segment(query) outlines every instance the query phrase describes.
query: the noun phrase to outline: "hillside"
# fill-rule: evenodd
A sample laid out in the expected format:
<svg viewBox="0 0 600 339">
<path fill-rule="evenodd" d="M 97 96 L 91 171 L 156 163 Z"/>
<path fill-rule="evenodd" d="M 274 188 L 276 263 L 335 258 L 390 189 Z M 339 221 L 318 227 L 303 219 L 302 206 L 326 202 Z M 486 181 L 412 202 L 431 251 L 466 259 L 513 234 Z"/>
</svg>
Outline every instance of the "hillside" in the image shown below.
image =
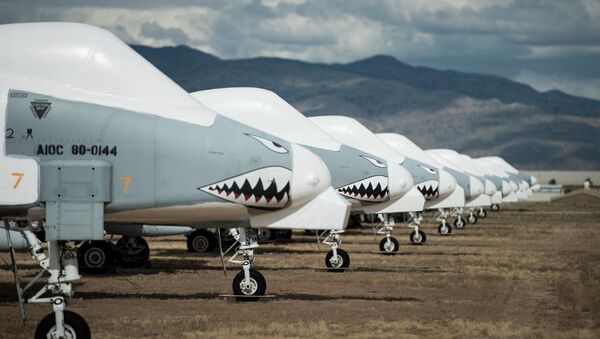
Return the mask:
<svg viewBox="0 0 600 339">
<path fill-rule="evenodd" d="M 376 132 L 398 132 L 405 135 L 424 148 L 451 148 L 475 156 L 498 154 L 519 168 L 528 169 L 600 169 L 600 101 L 571 96 L 557 90 L 540 92 L 527 85 L 496 76 L 439 70 L 409 65 L 389 56 L 377 56 L 347 64 L 322 64 L 275 58 L 258 58 L 235 60 L 224 60 L 185 46 L 157 48 L 131 46 L 189 92 L 221 87 L 242 86 L 262 87 L 275 91 L 308 116 L 337 114 L 355 117 Z"/>
</svg>

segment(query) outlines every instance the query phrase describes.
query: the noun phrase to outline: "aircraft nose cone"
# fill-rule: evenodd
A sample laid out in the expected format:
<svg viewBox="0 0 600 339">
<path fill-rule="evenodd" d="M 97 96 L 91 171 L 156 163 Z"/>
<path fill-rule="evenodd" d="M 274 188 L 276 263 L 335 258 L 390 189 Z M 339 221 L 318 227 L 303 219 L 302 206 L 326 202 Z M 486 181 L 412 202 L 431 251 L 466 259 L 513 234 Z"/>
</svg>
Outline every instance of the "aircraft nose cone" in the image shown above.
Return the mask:
<svg viewBox="0 0 600 339">
<path fill-rule="evenodd" d="M 414 182 L 412 176 L 409 171 L 400 165 L 390 162 L 388 164 L 388 187 L 389 191 L 390 199 L 396 199 L 401 197 L 407 193 L 414 186 Z"/>
<path fill-rule="evenodd" d="M 531 182 L 531 187 L 535 186 L 538 182 L 537 178 L 535 176 L 531 176 L 530 180 Z"/>
<path fill-rule="evenodd" d="M 316 197 L 331 185 L 331 176 L 327 167 L 321 159 L 304 147 L 292 143 L 292 149 L 293 157 L 292 161 L 293 167 L 292 172 L 292 179 L 290 189 L 290 197 L 292 206 L 296 206 L 308 202 Z"/>
<path fill-rule="evenodd" d="M 505 197 L 509 195 L 512 191 L 511 185 L 510 185 L 508 181 L 504 180 L 502 182 L 502 196 Z"/>
<path fill-rule="evenodd" d="M 515 193 L 519 191 L 519 187 L 518 187 L 517 183 L 513 182 L 515 181 L 511 181 L 509 182 L 512 192 L 516 192 Z"/>
<path fill-rule="evenodd" d="M 482 182 L 476 178 L 472 176 L 470 176 L 470 189 L 471 187 L 470 194 L 471 192 L 470 199 L 478 198 L 477 197 L 484 193 L 484 186 Z"/>
<path fill-rule="evenodd" d="M 439 174 L 440 178 L 439 191 L 439 196 L 441 197 L 445 197 L 452 193 L 456 188 L 456 179 L 448 172 L 444 170 L 440 170 Z"/>
<path fill-rule="evenodd" d="M 495 194 L 497 190 L 496 187 L 494 183 L 487 179 L 485 179 L 485 194 L 489 196 L 491 196 Z"/>
</svg>

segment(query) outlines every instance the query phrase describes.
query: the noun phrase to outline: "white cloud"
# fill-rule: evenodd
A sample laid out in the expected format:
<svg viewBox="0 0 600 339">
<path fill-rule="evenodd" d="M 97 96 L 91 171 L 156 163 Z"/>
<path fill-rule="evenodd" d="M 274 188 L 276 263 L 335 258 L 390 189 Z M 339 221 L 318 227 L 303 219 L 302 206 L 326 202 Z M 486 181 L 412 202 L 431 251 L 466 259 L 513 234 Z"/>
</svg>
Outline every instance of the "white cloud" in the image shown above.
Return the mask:
<svg viewBox="0 0 600 339">
<path fill-rule="evenodd" d="M 261 56 L 275 56 L 322 62 L 347 62 L 377 54 L 390 54 L 410 63 L 478 72 L 490 72 L 524 81 L 534 81 L 533 85 L 540 88 L 549 83 L 568 92 L 600 98 L 596 89 L 587 87 L 600 79 L 600 65 L 588 60 L 600 54 L 600 2 L 592 0 L 554 1 L 456 0 L 434 1 L 390 0 L 357 1 L 341 0 L 322 1 L 306 0 L 268 0 L 264 1 L 208 0 L 200 2 L 187 0 L 137 2 L 133 1 L 108 1 L 104 2 L 65 0 L 57 3 L 39 2 L 35 6 L 27 2 L 16 2 L 0 5 L 0 22 L 55 20 L 83 22 L 107 28 L 128 42 L 152 46 L 186 44 L 223 58 L 239 58 Z M 551 66 L 555 59 L 562 67 Z M 585 79 L 581 80 L 581 74 L 592 74 Z M 540 79 L 540 74 L 546 74 L 547 79 Z M 582 58 L 587 58 L 588 62 L 578 62 Z"/>
</svg>

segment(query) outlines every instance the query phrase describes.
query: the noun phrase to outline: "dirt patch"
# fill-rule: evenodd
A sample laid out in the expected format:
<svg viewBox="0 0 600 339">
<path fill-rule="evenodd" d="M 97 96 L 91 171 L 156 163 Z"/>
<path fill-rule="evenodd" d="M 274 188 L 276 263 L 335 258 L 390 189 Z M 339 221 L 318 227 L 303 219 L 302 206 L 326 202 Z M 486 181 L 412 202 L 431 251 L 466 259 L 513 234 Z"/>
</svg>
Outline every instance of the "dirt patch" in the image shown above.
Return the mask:
<svg viewBox="0 0 600 339">
<path fill-rule="evenodd" d="M 313 237 L 296 231 L 292 242 L 264 244 L 258 252 L 256 266 L 267 278 L 267 292 L 278 297 L 257 303 L 236 303 L 218 296 L 231 293 L 231 281 L 239 269 L 230 265 L 227 277 L 221 271 L 219 258 L 215 255 L 186 253 L 184 237 L 150 239 L 152 267 L 145 269 L 119 269 L 110 276 L 86 276 L 76 287 L 76 296 L 67 307 L 85 316 L 96 337 L 269 337 L 503 337 L 599 337 L 600 330 L 600 210 L 580 205 L 528 203 L 502 207 L 501 212 L 489 213 L 487 218 L 445 237 L 438 236 L 430 215 L 424 229 L 429 237 L 424 246 L 410 246 L 408 239 L 408 230 L 400 227 L 394 233 L 402 245 L 397 256 L 384 256 L 376 253 L 377 243 L 368 227 L 354 230 L 344 237 L 342 247 L 350 253 L 354 271 L 333 274 L 314 269 L 323 266 L 326 247 L 316 245 Z M 51 310 L 49 306 L 27 305 L 29 319 L 24 325 L 19 321 L 11 274 L 0 259 L 0 313 L 3 319 L 0 325 L 0 337 L 31 338 L 37 322 Z M 25 283 L 33 277 L 36 269 L 26 254 L 19 254 Z M 0 254 L 7 261 L 8 255 Z"/>
</svg>

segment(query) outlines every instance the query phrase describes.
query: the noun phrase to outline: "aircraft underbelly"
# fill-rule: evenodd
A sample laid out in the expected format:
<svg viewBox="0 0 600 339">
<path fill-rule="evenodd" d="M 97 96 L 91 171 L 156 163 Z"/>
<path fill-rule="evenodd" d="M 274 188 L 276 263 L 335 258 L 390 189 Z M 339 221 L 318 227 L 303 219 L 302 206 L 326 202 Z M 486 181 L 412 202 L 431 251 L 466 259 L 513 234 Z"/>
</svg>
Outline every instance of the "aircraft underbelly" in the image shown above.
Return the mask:
<svg viewBox="0 0 600 339">
<path fill-rule="evenodd" d="M 242 205 L 225 202 L 210 202 L 206 203 L 192 205 L 176 206 L 136 209 L 117 212 L 106 212 L 104 221 L 114 223 L 137 223 L 156 224 L 187 225 L 212 221 L 241 220 L 245 220 L 249 218 L 248 209 Z"/>
</svg>

